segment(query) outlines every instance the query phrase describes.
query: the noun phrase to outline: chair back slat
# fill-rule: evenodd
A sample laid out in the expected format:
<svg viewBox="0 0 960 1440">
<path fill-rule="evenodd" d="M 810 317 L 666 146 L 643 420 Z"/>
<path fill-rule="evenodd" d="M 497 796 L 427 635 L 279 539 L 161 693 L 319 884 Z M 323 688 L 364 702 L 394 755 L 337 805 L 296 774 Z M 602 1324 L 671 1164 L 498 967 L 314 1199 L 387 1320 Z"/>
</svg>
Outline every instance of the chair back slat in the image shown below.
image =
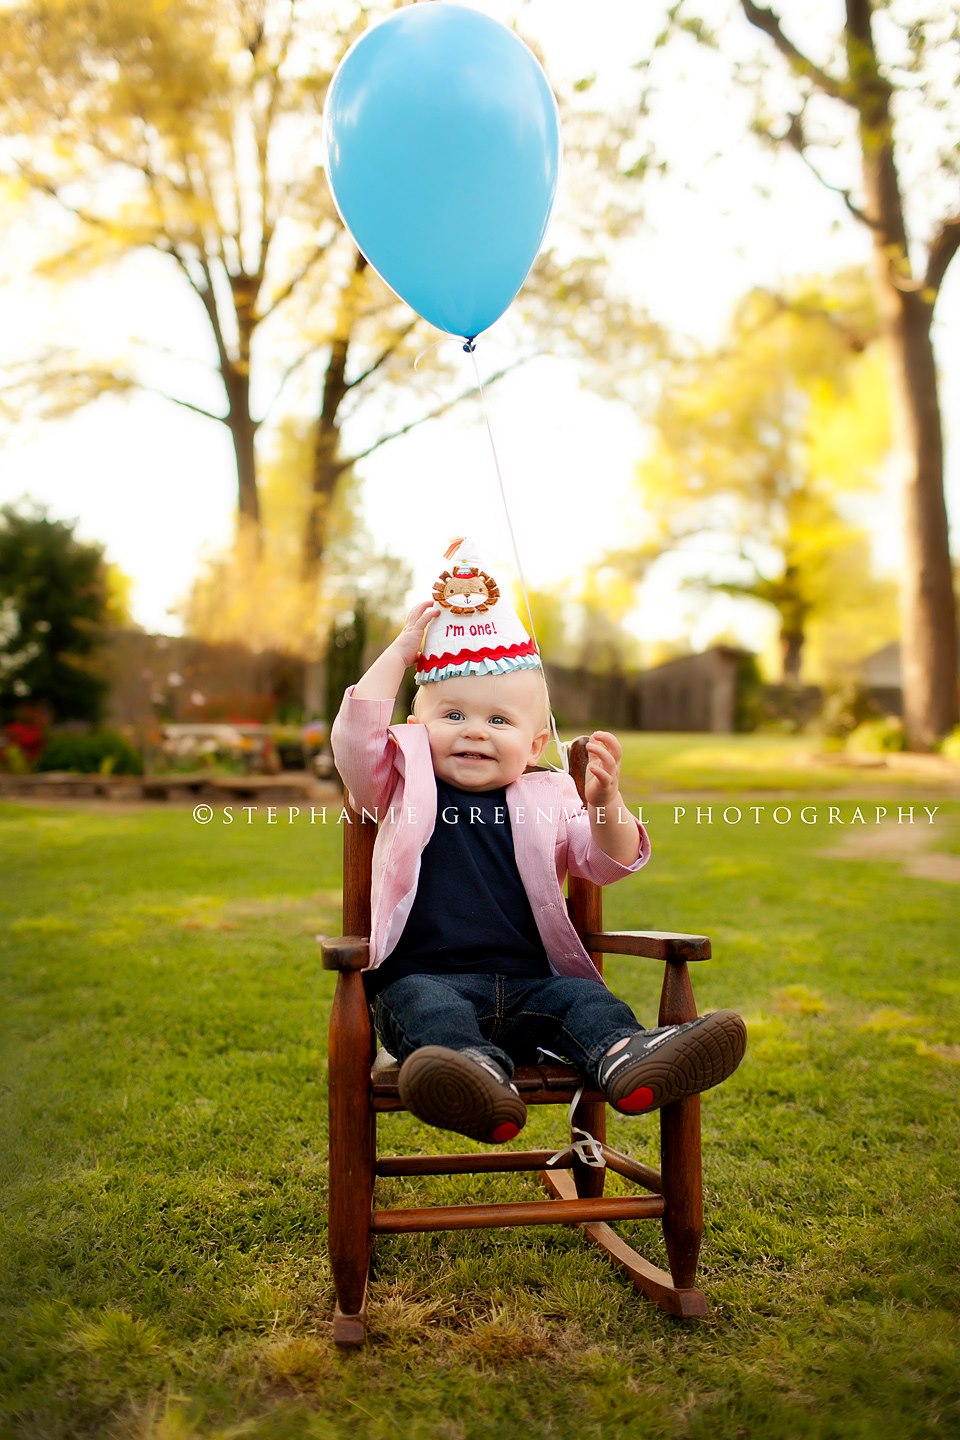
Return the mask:
<svg viewBox="0 0 960 1440">
<path fill-rule="evenodd" d="M 377 833 L 377 823 L 370 817 L 363 817 L 352 809 L 346 791 L 344 797 L 343 850 L 343 935 L 369 936 L 371 929 L 371 892 L 373 851 Z"/>
</svg>

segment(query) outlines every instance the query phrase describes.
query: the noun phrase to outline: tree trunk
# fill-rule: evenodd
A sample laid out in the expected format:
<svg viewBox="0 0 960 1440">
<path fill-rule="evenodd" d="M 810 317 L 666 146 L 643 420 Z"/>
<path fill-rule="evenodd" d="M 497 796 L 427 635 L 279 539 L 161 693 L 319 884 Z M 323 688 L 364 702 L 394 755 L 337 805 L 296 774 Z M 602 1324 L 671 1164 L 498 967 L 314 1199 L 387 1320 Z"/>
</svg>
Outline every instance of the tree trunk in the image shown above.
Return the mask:
<svg viewBox="0 0 960 1440">
<path fill-rule="evenodd" d="M 866 210 L 871 222 L 879 304 L 891 352 L 903 475 L 904 570 L 901 595 L 901 671 L 905 728 L 910 748 L 928 749 L 957 722 L 957 630 L 944 491 L 942 430 L 934 352 L 931 338 L 932 300 L 912 277 L 898 172 L 894 153 L 889 84 L 879 72 L 873 39 L 871 0 L 847 0 L 847 46 L 849 71 L 858 109 Z"/>
<path fill-rule="evenodd" d="M 345 374 L 350 337 L 342 337 L 333 343 L 324 379 L 323 392 L 314 443 L 310 496 L 304 531 L 300 577 L 305 581 L 316 579 L 326 545 L 330 513 L 337 483 L 345 467 L 339 457 L 340 436 L 336 415 L 347 390 Z"/>
<path fill-rule="evenodd" d="M 785 685 L 799 685 L 800 681 L 802 648 L 804 643 L 804 633 L 781 629 L 780 638 L 782 681 Z"/>
<path fill-rule="evenodd" d="M 894 292 L 890 333 L 903 468 L 903 523 L 905 554 L 901 593 L 901 675 L 905 728 L 911 748 L 928 749 L 957 723 L 957 625 L 943 480 L 943 446 L 935 361 L 930 333 L 930 307 L 919 295 Z"/>
<path fill-rule="evenodd" d="M 313 581 L 318 573 L 326 545 L 331 509 L 337 485 L 348 466 L 341 460 L 339 452 L 340 436 L 338 417 L 339 409 L 350 387 L 346 380 L 346 368 L 356 314 L 359 282 L 368 262 L 358 250 L 351 278 L 343 292 L 337 326 L 324 378 L 314 449 L 311 489 L 302 547 L 301 576 L 304 581 Z"/>
<path fill-rule="evenodd" d="M 252 557 L 258 559 L 262 556 L 263 539 L 255 454 L 256 428 L 247 409 L 238 415 L 231 410 L 229 426 L 236 457 L 238 480 L 237 537 L 249 545 Z"/>
<path fill-rule="evenodd" d="M 260 560 L 263 548 L 262 525 L 255 448 L 257 425 L 250 412 L 250 335 L 244 336 L 241 325 L 241 359 L 221 369 L 228 400 L 227 424 L 235 452 L 238 482 L 237 539 L 252 560 Z"/>
</svg>

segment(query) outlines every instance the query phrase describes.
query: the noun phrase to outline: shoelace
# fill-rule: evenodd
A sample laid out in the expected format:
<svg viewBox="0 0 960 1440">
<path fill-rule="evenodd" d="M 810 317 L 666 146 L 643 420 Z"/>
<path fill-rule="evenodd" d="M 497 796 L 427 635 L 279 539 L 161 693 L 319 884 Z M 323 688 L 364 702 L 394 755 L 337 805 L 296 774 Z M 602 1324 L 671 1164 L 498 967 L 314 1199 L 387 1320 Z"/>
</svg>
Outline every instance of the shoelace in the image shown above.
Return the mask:
<svg viewBox="0 0 960 1440">
<path fill-rule="evenodd" d="M 575 1093 L 568 1110 L 568 1120 L 571 1127 L 572 1140 L 571 1144 L 560 1149 L 546 1161 L 548 1166 L 561 1163 L 569 1158 L 575 1158 L 591 1168 L 606 1168 L 606 1162 L 602 1152 L 601 1143 L 588 1131 L 573 1124 L 576 1110 L 584 1091 L 585 1086 L 581 1084 Z M 563 1057 L 539 1047 L 538 1056 L 556 1059 L 559 1063 L 569 1063 Z"/>
</svg>

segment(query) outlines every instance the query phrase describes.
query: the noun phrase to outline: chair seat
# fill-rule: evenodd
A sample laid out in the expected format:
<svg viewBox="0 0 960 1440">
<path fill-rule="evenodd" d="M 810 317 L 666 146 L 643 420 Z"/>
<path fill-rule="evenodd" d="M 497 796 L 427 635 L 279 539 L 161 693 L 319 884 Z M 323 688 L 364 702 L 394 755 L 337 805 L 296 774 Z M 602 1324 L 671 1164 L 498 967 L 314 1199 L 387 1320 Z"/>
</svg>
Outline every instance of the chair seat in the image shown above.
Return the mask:
<svg viewBox="0 0 960 1440">
<path fill-rule="evenodd" d="M 516 1066 L 513 1081 L 526 1105 L 570 1103 L 579 1089 L 583 1086 L 583 1099 L 603 1101 L 603 1093 L 591 1086 L 585 1085 L 580 1072 L 571 1066 L 559 1064 L 546 1065 Z M 380 1113 L 404 1108 L 399 1096 L 399 1067 L 397 1059 L 380 1049 L 371 1069 L 371 1094 L 375 1111 Z"/>
</svg>

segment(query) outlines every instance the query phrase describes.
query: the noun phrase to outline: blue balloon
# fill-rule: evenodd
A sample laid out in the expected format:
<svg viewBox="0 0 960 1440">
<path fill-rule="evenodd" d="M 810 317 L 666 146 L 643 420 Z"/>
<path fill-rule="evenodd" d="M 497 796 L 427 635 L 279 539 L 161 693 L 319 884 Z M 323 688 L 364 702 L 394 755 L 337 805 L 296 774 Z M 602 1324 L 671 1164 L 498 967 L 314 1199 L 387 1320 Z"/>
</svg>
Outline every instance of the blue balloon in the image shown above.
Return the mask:
<svg viewBox="0 0 960 1440">
<path fill-rule="evenodd" d="M 437 1 L 404 7 L 365 32 L 344 56 L 330 84 L 324 110 L 323 145 L 326 172 L 337 207 L 358 248 L 389 286 L 418 313 L 440 329 L 472 341 L 504 312 L 519 290 L 541 246 L 553 204 L 559 170 L 560 144 L 557 107 L 547 79 L 532 52 L 506 27 L 476 11 Z"/>
</svg>

